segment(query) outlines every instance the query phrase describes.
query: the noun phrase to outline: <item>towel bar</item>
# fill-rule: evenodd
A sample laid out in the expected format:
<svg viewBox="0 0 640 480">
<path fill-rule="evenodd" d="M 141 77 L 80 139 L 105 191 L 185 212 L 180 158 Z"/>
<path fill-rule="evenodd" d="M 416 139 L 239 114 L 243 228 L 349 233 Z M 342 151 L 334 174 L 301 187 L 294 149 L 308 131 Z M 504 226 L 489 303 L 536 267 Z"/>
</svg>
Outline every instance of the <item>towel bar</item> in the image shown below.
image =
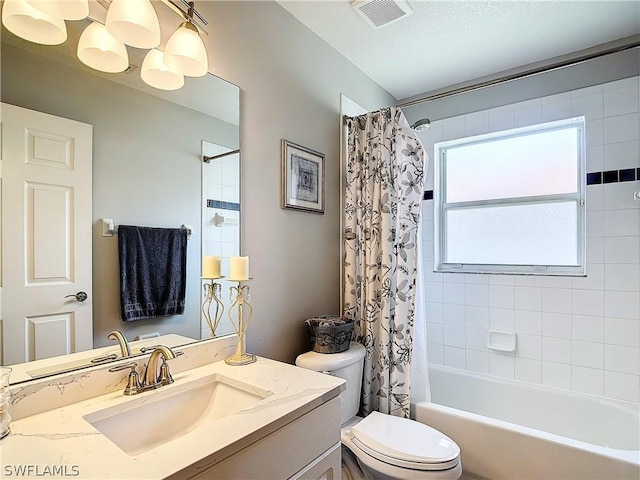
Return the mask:
<svg viewBox="0 0 640 480">
<path fill-rule="evenodd" d="M 114 223 L 113 219 L 101 219 L 102 225 L 102 237 L 111 237 L 115 234 L 117 234 L 118 228 Z M 192 225 L 182 224 L 180 228 L 187 230 L 187 235 L 189 238 L 193 234 L 193 230 L 191 226 Z"/>
</svg>

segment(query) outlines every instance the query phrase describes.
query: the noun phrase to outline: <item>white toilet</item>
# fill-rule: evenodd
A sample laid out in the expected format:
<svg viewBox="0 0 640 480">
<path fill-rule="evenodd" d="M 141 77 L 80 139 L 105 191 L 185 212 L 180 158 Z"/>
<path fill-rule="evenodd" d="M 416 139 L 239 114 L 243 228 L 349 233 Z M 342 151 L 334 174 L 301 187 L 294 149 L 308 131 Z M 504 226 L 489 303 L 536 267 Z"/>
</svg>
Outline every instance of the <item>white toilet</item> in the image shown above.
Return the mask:
<svg viewBox="0 0 640 480">
<path fill-rule="evenodd" d="M 462 474 L 459 446 L 455 442 L 440 432 L 428 426 L 412 420 L 374 412 L 364 418 L 356 417 L 359 407 L 365 349 L 360 343 L 351 342 L 350 348 L 345 352 L 329 354 L 319 353 L 311 351 L 298 356 L 296 360 L 297 366 L 334 375 L 347 380 L 346 390 L 341 394 L 341 441 L 356 458 L 366 477 L 378 480 L 458 480 Z M 356 478 L 351 470 L 345 471 L 349 459 L 343 453 L 343 477 Z"/>
</svg>

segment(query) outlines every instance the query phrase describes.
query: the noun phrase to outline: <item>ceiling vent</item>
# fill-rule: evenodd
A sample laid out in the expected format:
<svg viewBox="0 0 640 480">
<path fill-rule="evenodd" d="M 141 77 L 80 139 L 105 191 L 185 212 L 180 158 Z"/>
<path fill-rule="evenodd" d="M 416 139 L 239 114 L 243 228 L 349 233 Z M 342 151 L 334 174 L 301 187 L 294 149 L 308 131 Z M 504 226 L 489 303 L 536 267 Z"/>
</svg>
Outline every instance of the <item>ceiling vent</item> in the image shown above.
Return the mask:
<svg viewBox="0 0 640 480">
<path fill-rule="evenodd" d="M 388 25 L 405 17 L 411 14 L 414 11 L 407 1 L 403 0 L 355 0 L 350 3 L 352 7 L 372 28 L 379 28 Z"/>
</svg>

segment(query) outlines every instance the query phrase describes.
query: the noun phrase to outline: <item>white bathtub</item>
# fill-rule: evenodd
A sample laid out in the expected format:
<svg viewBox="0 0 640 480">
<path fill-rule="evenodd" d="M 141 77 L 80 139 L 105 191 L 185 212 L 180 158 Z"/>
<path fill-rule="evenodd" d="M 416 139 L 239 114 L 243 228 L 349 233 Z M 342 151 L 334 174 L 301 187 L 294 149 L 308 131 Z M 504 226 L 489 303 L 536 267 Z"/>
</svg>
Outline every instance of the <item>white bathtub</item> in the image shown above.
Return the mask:
<svg viewBox="0 0 640 480">
<path fill-rule="evenodd" d="M 482 375 L 432 364 L 429 368 L 432 402 L 418 402 L 413 405 L 416 420 L 434 427 L 454 439 L 461 448 L 463 470 L 475 476 L 496 480 L 509 479 L 545 479 L 579 480 L 596 479 L 640 479 L 640 421 L 638 404 L 604 399 L 598 397 Z"/>
</svg>

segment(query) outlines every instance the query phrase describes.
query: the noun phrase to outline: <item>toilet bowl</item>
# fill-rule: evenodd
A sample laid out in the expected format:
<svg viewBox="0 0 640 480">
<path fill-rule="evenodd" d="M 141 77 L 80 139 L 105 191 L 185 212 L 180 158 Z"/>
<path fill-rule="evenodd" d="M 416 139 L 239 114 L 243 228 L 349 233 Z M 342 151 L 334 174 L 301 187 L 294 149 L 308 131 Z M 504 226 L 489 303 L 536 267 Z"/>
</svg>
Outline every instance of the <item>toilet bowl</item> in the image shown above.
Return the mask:
<svg viewBox="0 0 640 480">
<path fill-rule="evenodd" d="M 341 395 L 341 442 L 355 458 L 362 471 L 360 475 L 354 473 L 353 462 L 351 455 L 347 459 L 343 453 L 343 478 L 356 480 L 360 478 L 378 480 L 458 480 L 462 474 L 460 450 L 457 444 L 444 434 L 426 425 L 412 420 L 374 412 L 364 418 L 356 417 L 359 407 L 365 349 L 360 343 L 352 342 L 346 352 L 330 354 L 311 352 L 304 353 L 295 360 L 297 366 L 337 376 L 346 380 L 346 389 Z"/>
</svg>

